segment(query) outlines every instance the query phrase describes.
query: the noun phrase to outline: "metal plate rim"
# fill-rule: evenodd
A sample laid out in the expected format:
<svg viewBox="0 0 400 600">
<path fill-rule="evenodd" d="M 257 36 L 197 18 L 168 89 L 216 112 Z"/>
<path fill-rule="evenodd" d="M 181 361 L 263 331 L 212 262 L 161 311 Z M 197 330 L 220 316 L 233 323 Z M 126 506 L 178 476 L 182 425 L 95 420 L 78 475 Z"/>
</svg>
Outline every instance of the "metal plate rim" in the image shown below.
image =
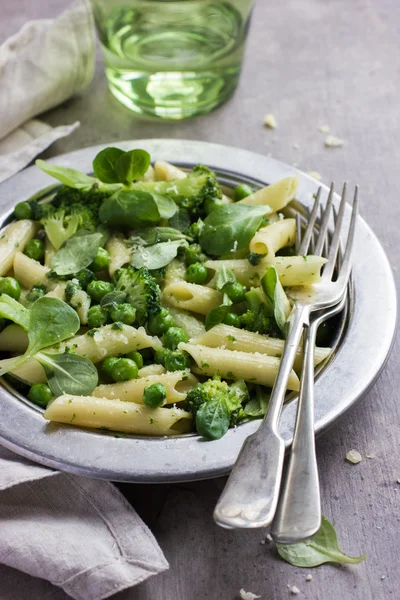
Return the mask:
<svg viewBox="0 0 400 600">
<path fill-rule="evenodd" d="M 41 414 L 31 409 L 1 387 L 0 443 L 11 450 L 42 465 L 80 475 L 103 479 L 143 483 L 172 482 L 212 478 L 228 473 L 234 463 L 244 439 L 258 427 L 258 422 L 246 423 L 216 442 L 205 442 L 196 436 L 177 438 L 119 438 L 66 426 L 46 426 Z M 380 243 L 364 220 L 360 216 L 354 258 L 355 300 L 354 311 L 343 346 L 316 384 L 316 432 L 320 434 L 331 426 L 362 398 L 378 377 L 388 357 L 396 328 L 397 306 L 394 278 L 388 260 Z M 154 158 L 182 162 L 200 162 L 270 183 L 286 176 L 297 174 L 300 181 L 298 198 L 303 204 L 310 205 L 312 197 L 320 184 L 309 176 L 286 164 L 246 150 L 212 143 L 187 140 L 152 139 L 117 142 L 120 148 L 144 147 Z M 8 212 L 15 203 L 49 185 L 50 178 L 35 167 L 30 167 L 0 185 L 0 205 Z M 103 144 L 55 157 L 50 162 L 90 171 L 93 155 L 108 144 Z M 287 445 L 290 445 L 295 413 L 295 402 L 284 406 L 282 414 L 281 431 Z M 371 326 L 371 318 L 379 294 L 380 313 Z M 377 279 L 371 284 L 368 271 L 378 273 Z M 338 398 L 331 399 L 331 389 Z M 327 194 L 327 187 L 323 185 L 323 191 Z"/>
</svg>

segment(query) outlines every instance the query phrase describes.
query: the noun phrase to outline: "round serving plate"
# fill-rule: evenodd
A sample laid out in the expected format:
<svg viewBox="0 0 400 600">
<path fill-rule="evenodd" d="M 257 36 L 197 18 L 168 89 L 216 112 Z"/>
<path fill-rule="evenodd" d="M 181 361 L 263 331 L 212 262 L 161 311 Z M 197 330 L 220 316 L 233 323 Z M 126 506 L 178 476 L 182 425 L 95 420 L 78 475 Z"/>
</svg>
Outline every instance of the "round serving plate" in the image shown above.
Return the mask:
<svg viewBox="0 0 400 600">
<path fill-rule="evenodd" d="M 81 429 L 65 425 L 49 424 L 43 419 L 42 411 L 4 384 L 0 389 L 0 443 L 18 454 L 44 465 L 77 474 L 109 480 L 146 483 L 198 480 L 227 474 L 233 466 L 245 438 L 259 427 L 260 421 L 247 422 L 230 431 L 219 441 L 206 441 L 195 434 L 173 437 L 115 436 L 111 433 Z M 320 434 L 342 417 L 368 390 L 379 375 L 389 354 L 396 326 L 396 295 L 394 281 L 388 260 L 380 243 L 363 219 L 358 218 L 353 265 L 354 294 L 351 301 L 346 326 L 333 356 L 316 380 L 315 397 L 316 433 Z M 320 184 L 310 177 L 290 166 L 267 157 L 237 148 L 197 141 L 153 139 L 119 142 L 118 147 L 127 150 L 137 147 L 146 149 L 154 160 L 160 159 L 183 165 L 206 164 L 217 172 L 221 183 L 249 182 L 258 185 L 265 185 L 297 173 L 300 183 L 296 199 L 308 209 Z M 36 167 L 30 167 L 0 186 L 0 206 L 4 212 L 1 222 L 6 222 L 14 205 L 55 182 Z M 51 159 L 56 164 L 91 172 L 93 157 L 106 145 L 83 149 Z M 283 407 L 281 422 L 281 431 L 287 447 L 291 442 L 297 402 L 291 401 Z M 346 206 L 345 225 L 349 222 L 351 208 Z M 322 185 L 325 196 L 329 189 Z"/>
</svg>

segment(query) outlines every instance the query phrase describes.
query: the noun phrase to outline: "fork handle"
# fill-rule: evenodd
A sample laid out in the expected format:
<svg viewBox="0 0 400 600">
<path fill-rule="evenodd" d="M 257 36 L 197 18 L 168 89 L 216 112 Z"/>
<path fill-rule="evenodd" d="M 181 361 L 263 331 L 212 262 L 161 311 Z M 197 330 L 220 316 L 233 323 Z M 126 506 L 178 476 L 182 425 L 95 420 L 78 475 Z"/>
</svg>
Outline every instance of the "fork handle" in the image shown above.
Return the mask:
<svg viewBox="0 0 400 600">
<path fill-rule="evenodd" d="M 314 353 L 317 323 L 315 322 L 305 329 L 303 365 L 301 377 L 301 385 L 297 410 L 295 427 L 288 469 L 285 480 L 282 486 L 277 511 L 271 529 L 271 534 L 276 542 L 290 544 L 309 538 L 317 532 L 321 523 L 321 509 L 318 470 L 315 449 L 314 418 Z"/>
<path fill-rule="evenodd" d="M 289 319 L 289 329 L 279 369 L 272 392 L 267 414 L 258 431 L 246 439 L 214 512 L 214 519 L 216 523 L 226 528 L 251 528 L 264 527 L 270 524 L 274 516 L 277 504 L 284 460 L 285 444 L 283 439 L 280 435 L 278 425 L 286 390 L 287 383 L 301 337 L 304 323 L 308 321 L 309 312 L 307 306 L 295 304 Z"/>
</svg>

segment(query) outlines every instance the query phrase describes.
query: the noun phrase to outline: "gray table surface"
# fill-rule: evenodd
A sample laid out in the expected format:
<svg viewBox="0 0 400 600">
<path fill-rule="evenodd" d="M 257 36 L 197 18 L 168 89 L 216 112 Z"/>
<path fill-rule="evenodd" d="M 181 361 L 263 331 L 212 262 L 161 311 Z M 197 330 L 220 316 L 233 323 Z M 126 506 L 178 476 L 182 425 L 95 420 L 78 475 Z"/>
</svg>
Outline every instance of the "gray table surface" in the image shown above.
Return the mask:
<svg viewBox="0 0 400 600">
<path fill-rule="evenodd" d="M 399 263 L 400 246 L 399 239 L 400 204 L 398 199 L 400 62 L 399 57 L 400 5 L 396 0 L 284 0 L 280 2 L 259 0 L 255 9 L 241 81 L 235 96 L 224 106 L 209 115 L 191 121 L 175 123 L 141 121 L 116 102 L 108 92 L 99 56 L 95 78 L 86 93 L 43 115 L 44 120 L 54 126 L 81 120 L 80 130 L 52 146 L 46 157 L 94 144 L 127 139 L 159 137 L 185 138 L 229 144 L 268 154 L 307 171 L 319 170 L 324 182 L 349 180 L 361 184 L 361 213 L 376 232 L 390 256 L 395 273 Z M 118 600 L 232 600 L 238 598 L 240 587 L 258 594 L 265 600 L 280 600 L 291 596 L 288 585 L 300 588 L 299 598 L 334 600 L 399 598 L 400 465 L 399 348 L 398 339 L 381 378 L 360 404 L 316 444 L 321 476 L 323 513 L 335 523 L 342 548 L 350 554 L 368 553 L 366 562 L 354 567 L 323 566 L 312 570 L 312 581 L 306 582 L 307 570 L 295 568 L 278 559 L 271 543 L 262 544 L 265 531 L 224 531 L 213 524 L 212 511 L 225 480 L 186 484 L 155 486 L 122 485 L 122 489 L 155 534 L 171 566 L 170 570 L 114 597 Z M 0 43 L 29 19 L 56 15 L 70 3 L 66 0 L 1 0 Z M 48 599 L 60 600 L 68 597 L 48 583 L 5 569 L 1 577 L 15 584 L 10 596 L 0 590 L 2 600 Z M 327 122 L 334 133 L 346 140 L 344 148 L 326 149 L 318 127 Z M 349 449 L 357 448 L 365 458 L 355 467 L 343 460 Z M 262 127 L 265 113 L 273 112 L 279 122 L 275 132 Z"/>
</svg>

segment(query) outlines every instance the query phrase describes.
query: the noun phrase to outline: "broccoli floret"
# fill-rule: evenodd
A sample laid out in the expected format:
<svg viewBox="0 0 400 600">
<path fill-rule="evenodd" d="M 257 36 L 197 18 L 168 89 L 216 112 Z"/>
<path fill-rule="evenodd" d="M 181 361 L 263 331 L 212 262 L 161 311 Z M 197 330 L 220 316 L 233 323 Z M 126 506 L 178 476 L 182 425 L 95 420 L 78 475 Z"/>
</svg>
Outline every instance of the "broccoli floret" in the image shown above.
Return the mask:
<svg viewBox="0 0 400 600">
<path fill-rule="evenodd" d="M 174 200 L 180 207 L 188 210 L 192 217 L 197 215 L 203 214 L 202 208 L 205 200 L 222 199 L 222 192 L 214 173 L 206 167 L 198 164 L 186 178 L 160 182 L 144 183 L 140 182 L 133 184 L 132 188 L 150 192 L 154 192 L 168 196 Z"/>
<path fill-rule="evenodd" d="M 58 249 L 71 237 L 79 230 L 83 229 L 89 232 L 96 232 L 99 223 L 98 216 L 98 211 L 103 199 L 110 194 L 95 188 L 88 191 L 77 190 L 63 186 L 56 194 L 51 203 L 37 206 L 41 207 L 33 212 L 38 214 L 48 237 L 53 246 Z"/>
<path fill-rule="evenodd" d="M 216 377 L 199 384 L 189 392 L 186 398 L 186 407 L 194 416 L 197 430 L 199 434 L 208 439 L 218 439 L 224 435 L 230 426 L 236 423 L 238 413 L 242 408 L 242 402 L 247 401 L 249 397 L 247 387 L 244 381 L 239 381 L 230 385 Z"/>
<path fill-rule="evenodd" d="M 143 325 L 151 315 L 158 313 L 161 309 L 160 294 L 160 289 L 156 280 L 145 267 L 138 269 L 130 267 L 121 270 L 116 286 L 116 290 L 126 292 L 127 296 L 127 300 L 136 310 L 136 321 L 139 325 Z"/>
<path fill-rule="evenodd" d="M 246 384 L 243 382 L 236 382 L 230 385 L 226 381 L 222 381 L 216 377 L 199 384 L 188 393 L 186 399 L 186 407 L 195 417 L 199 409 L 203 404 L 213 400 L 222 400 L 227 403 L 229 409 L 232 413 L 240 407 L 242 400 L 247 399 L 248 395 Z M 244 394 L 243 385 L 246 389 L 247 394 Z"/>
<path fill-rule="evenodd" d="M 67 282 L 65 289 L 65 298 L 67 303 L 70 303 L 74 295 L 78 292 L 82 290 L 82 288 L 77 280 L 72 280 Z"/>
</svg>

